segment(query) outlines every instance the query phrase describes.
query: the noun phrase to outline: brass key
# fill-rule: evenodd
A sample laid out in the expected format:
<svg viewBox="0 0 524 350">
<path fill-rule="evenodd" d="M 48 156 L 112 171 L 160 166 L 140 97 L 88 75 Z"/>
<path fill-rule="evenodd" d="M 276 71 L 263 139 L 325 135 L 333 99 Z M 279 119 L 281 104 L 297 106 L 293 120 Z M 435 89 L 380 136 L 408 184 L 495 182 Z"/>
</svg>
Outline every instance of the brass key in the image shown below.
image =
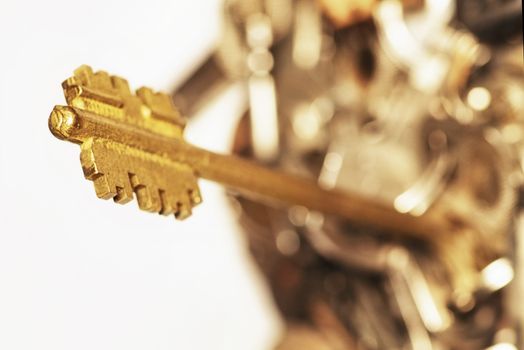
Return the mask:
<svg viewBox="0 0 524 350">
<path fill-rule="evenodd" d="M 129 203 L 135 193 L 140 209 L 166 215 L 174 213 L 177 218 L 184 219 L 190 215 L 193 207 L 202 201 L 197 182 L 198 177 L 218 182 L 241 192 L 290 205 L 301 205 L 313 210 L 338 215 L 358 224 L 396 232 L 427 236 L 442 230 L 436 217 L 427 214 L 420 217 L 399 213 L 392 207 L 349 193 L 321 188 L 311 180 L 275 171 L 237 157 L 217 154 L 188 144 L 183 140 L 184 120 L 177 111 L 168 95 L 154 92 L 148 88 L 139 88 L 134 95 L 130 90 L 127 81 L 102 71 L 95 73 L 87 66 L 81 66 L 62 84 L 68 106 L 56 106 L 50 115 L 49 126 L 52 133 L 60 139 L 81 144 L 81 163 L 86 178 L 94 182 L 97 196 L 104 199 L 112 198 L 119 203 Z"/>
</svg>

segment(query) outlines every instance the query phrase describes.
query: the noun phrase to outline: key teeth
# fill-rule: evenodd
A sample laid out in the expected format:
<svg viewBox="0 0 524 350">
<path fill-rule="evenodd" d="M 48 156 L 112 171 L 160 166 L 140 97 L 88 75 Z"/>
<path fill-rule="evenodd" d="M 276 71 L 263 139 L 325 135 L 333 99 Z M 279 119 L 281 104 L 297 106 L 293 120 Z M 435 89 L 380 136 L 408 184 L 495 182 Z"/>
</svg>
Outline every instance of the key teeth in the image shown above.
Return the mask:
<svg viewBox="0 0 524 350">
<path fill-rule="evenodd" d="M 63 82 L 61 86 L 65 89 L 77 86 L 78 94 L 82 91 L 82 87 L 92 88 L 96 90 L 99 89 L 110 93 L 124 95 L 132 95 L 127 80 L 118 76 L 110 75 L 105 71 L 101 70 L 96 72 L 88 65 L 83 65 L 74 71 L 74 75 Z"/>
<path fill-rule="evenodd" d="M 108 176 L 100 173 L 93 177 L 91 179 L 94 185 L 96 194 L 99 198 L 108 200 L 109 199 L 113 199 L 115 203 L 121 204 L 125 204 L 129 202 L 134 198 L 132 190 L 130 186 L 122 181 L 115 182 L 112 178 L 112 176 Z"/>
<path fill-rule="evenodd" d="M 111 76 L 111 81 L 112 87 L 116 90 L 122 95 L 131 95 L 131 91 L 127 80 L 118 76 Z"/>
<path fill-rule="evenodd" d="M 93 71 L 91 67 L 87 65 L 82 65 L 74 71 L 74 75 L 71 79 L 73 83 L 80 85 L 90 86 L 92 78 L 94 75 Z"/>
<path fill-rule="evenodd" d="M 145 211 L 158 213 L 161 211 L 162 207 L 160 198 L 157 191 L 152 191 L 146 186 L 141 185 L 134 189 L 135 191 L 138 203 L 140 209 Z"/>
<path fill-rule="evenodd" d="M 104 199 L 112 199 L 116 202 L 122 204 L 127 203 L 136 197 L 140 208 L 145 211 L 156 212 L 165 215 L 174 214 L 176 218 L 182 220 L 190 216 L 193 207 L 202 201 L 195 176 L 190 167 L 176 163 L 165 163 L 158 156 L 118 143 L 103 139 L 91 138 L 82 143 L 80 158 L 85 177 L 94 183 L 95 191 L 98 197 Z M 161 169 L 166 172 L 171 181 L 159 180 L 156 174 Z M 114 158 L 118 158 L 116 164 Z"/>
<path fill-rule="evenodd" d="M 94 181 L 97 177 L 101 175 L 98 170 L 95 163 L 93 163 L 89 165 L 84 165 L 84 163 L 82 163 L 82 168 L 84 175 L 85 178 L 89 180 Z"/>
<path fill-rule="evenodd" d="M 103 199 L 107 200 L 113 198 L 117 195 L 117 188 L 110 182 L 108 177 L 104 175 L 100 174 L 97 178 L 93 180 L 93 185 L 94 183 L 95 190 L 97 197 Z"/>
<path fill-rule="evenodd" d="M 125 204 L 133 200 L 134 196 L 133 197 L 133 192 L 129 187 L 124 185 L 123 187 L 117 186 L 116 187 L 116 194 L 113 198 L 113 200 L 117 203 L 121 204 Z"/>
<path fill-rule="evenodd" d="M 192 205 L 195 206 L 201 203 L 202 202 L 202 198 L 199 190 L 197 189 L 199 188 L 193 188 L 188 190 L 187 189 L 187 193 Z"/>
<path fill-rule="evenodd" d="M 171 202 L 169 197 L 164 190 L 159 190 L 159 194 L 161 202 L 161 210 L 158 212 L 162 215 L 166 215 L 164 216 L 170 215 L 175 213 L 176 207 L 173 207 L 172 202 Z"/>
<path fill-rule="evenodd" d="M 97 89 L 107 90 L 111 90 L 113 86 L 110 75 L 106 72 L 102 70 L 95 72 L 93 70 L 89 65 L 83 65 L 74 71 L 74 76 L 66 81 L 66 83 L 70 83 L 72 85 L 78 85 L 87 87 L 91 87 Z"/>
<path fill-rule="evenodd" d="M 164 110 L 165 108 L 164 102 L 162 96 L 163 95 L 168 96 L 158 92 L 154 92 L 151 88 L 147 87 L 141 87 L 136 90 L 136 95 L 139 97 L 143 104 L 153 110 Z M 173 109 L 174 111 L 174 106 Z"/>
<path fill-rule="evenodd" d="M 98 167 L 93 149 L 94 139 L 89 139 L 82 144 L 80 158 L 83 172 L 86 179 L 93 181 L 96 193 L 99 198 L 106 199 L 112 199 L 117 203 L 123 204 L 127 203 L 133 199 L 133 191 L 131 185 L 124 176 L 124 178 L 113 178 L 115 174 L 111 175 L 103 174 Z"/>
<path fill-rule="evenodd" d="M 107 103 L 107 99 L 119 100 L 123 96 L 131 95 L 129 86 L 126 80 L 117 76 L 113 76 L 102 70 L 94 72 L 90 66 L 84 65 L 74 71 L 74 75 L 63 82 L 62 86 L 68 95 L 70 100 L 82 95 L 85 89 L 89 90 L 90 98 L 97 99 L 96 95 L 99 94 L 98 98 Z"/>
<path fill-rule="evenodd" d="M 181 126 L 185 126 L 185 120 L 181 116 L 178 110 L 175 106 L 170 96 L 164 93 L 160 92 L 155 92 L 151 89 L 147 87 L 141 87 L 136 91 L 136 95 L 139 97 L 143 104 L 147 106 L 153 113 L 156 118 L 163 119 Z"/>
<path fill-rule="evenodd" d="M 162 208 L 160 197 L 158 190 L 145 185 L 141 181 L 139 177 L 135 174 L 129 172 L 129 179 L 132 187 L 136 195 L 137 201 L 140 209 L 145 211 L 152 212 L 160 212 Z"/>
<path fill-rule="evenodd" d="M 80 159 L 83 171 L 85 178 L 92 181 L 94 185 L 97 197 L 104 199 L 109 199 L 114 197 L 117 193 L 116 187 L 112 185 L 107 176 L 101 173 L 98 168 L 95 160 L 95 156 L 93 150 L 93 139 L 89 139 L 83 143 L 81 147 Z"/>
<path fill-rule="evenodd" d="M 89 139 L 82 144 L 81 148 L 80 159 L 83 172 L 86 179 L 94 181 L 98 177 L 101 175 L 99 170 L 95 161 L 95 156 L 93 152 L 93 139 Z"/>
<path fill-rule="evenodd" d="M 154 95 L 153 90 L 147 87 L 140 87 L 140 88 L 136 90 L 136 95 L 144 105 L 148 107 L 149 109 L 153 110 L 154 107 L 153 98 Z"/>
<path fill-rule="evenodd" d="M 96 88 L 107 91 L 111 91 L 114 89 L 112 84 L 111 79 L 108 73 L 104 71 L 100 70 L 93 75 L 92 84 L 93 87 Z"/>
<path fill-rule="evenodd" d="M 190 197 L 181 195 L 179 196 L 169 194 L 163 190 L 159 190 L 159 192 L 162 204 L 161 210 L 158 212 L 162 215 L 169 215 L 174 214 L 175 217 L 180 220 L 183 220 L 191 216 L 192 211 L 191 210 L 192 206 Z"/>
<path fill-rule="evenodd" d="M 192 212 L 192 207 L 196 204 L 195 200 L 198 202 L 200 195 L 193 189 L 188 189 L 183 192 L 180 196 L 179 200 L 176 204 L 177 209 L 175 213 L 175 217 L 180 220 L 183 220 L 191 216 Z"/>
<path fill-rule="evenodd" d="M 192 213 L 191 208 L 189 205 L 178 202 L 177 205 L 177 209 L 175 213 L 175 218 L 179 220 L 183 220 L 191 216 Z"/>
<path fill-rule="evenodd" d="M 200 195 L 198 189 L 191 189 L 180 195 L 174 195 L 163 189 L 157 189 L 142 183 L 140 178 L 135 174 L 129 172 L 129 180 L 138 201 L 139 208 L 145 211 L 156 212 L 162 215 L 169 215 L 174 214 L 176 218 L 182 220 L 190 216 L 192 206 L 201 202 Z"/>
</svg>

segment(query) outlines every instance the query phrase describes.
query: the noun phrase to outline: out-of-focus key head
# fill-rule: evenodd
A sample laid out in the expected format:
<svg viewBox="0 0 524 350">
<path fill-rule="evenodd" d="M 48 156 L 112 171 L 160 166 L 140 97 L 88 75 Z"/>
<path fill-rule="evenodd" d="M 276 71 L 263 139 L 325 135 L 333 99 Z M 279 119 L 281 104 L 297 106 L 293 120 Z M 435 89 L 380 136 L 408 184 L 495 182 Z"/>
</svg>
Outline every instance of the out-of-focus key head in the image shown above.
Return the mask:
<svg viewBox="0 0 524 350">
<path fill-rule="evenodd" d="M 185 120 L 180 114 L 167 94 L 159 92 L 154 92 L 151 88 L 143 87 L 137 89 L 136 93 L 132 93 L 127 80 L 117 76 L 110 75 L 104 71 L 93 72 L 91 66 L 83 65 L 74 71 L 74 75 L 62 83 L 67 104 L 72 107 L 90 112 L 97 115 L 114 119 L 121 122 L 130 124 L 164 136 L 173 137 L 181 137 L 185 126 Z"/>
</svg>

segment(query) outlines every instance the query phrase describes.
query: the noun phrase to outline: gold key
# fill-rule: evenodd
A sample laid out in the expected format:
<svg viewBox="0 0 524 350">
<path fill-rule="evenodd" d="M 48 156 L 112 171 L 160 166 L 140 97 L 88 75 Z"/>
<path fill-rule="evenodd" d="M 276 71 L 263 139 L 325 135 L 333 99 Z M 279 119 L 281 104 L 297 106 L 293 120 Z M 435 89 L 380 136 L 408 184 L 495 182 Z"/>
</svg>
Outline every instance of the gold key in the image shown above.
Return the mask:
<svg viewBox="0 0 524 350">
<path fill-rule="evenodd" d="M 349 193 L 321 188 L 311 180 L 275 171 L 237 157 L 216 154 L 191 145 L 183 140 L 184 120 L 177 111 L 168 95 L 154 92 L 148 88 L 140 88 L 133 95 L 126 80 L 100 71 L 95 74 L 89 66 L 80 66 L 73 75 L 62 84 L 68 106 L 56 106 L 49 117 L 49 128 L 57 138 L 81 144 L 81 164 L 86 178 L 94 182 L 97 196 L 104 199 L 112 198 L 119 203 L 127 203 L 136 195 L 139 207 L 144 210 L 168 215 L 173 214 L 180 219 L 188 217 L 194 207 L 202 201 L 197 182 L 199 177 L 218 182 L 246 194 L 253 195 L 290 205 L 301 205 L 310 209 L 341 216 L 357 224 L 419 236 L 427 236 L 443 230 L 436 217 L 428 214 L 420 217 L 399 213 L 392 207 Z"/>
</svg>

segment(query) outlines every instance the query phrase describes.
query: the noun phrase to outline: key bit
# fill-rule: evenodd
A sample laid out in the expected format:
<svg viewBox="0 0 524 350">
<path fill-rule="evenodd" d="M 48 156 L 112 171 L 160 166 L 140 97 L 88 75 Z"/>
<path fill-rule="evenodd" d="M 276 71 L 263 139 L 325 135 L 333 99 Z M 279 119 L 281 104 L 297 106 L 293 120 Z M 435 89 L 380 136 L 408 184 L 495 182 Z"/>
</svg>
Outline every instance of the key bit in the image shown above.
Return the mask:
<svg viewBox="0 0 524 350">
<path fill-rule="evenodd" d="M 94 182 L 96 194 L 105 200 L 112 198 L 118 203 L 127 203 L 136 195 L 140 209 L 167 215 L 174 213 L 177 218 L 183 219 L 190 215 L 193 207 L 202 201 L 197 182 L 199 177 L 218 182 L 241 192 L 265 200 L 277 201 L 289 205 L 299 205 L 323 212 L 338 215 L 358 224 L 420 236 L 432 235 L 444 231 L 440 221 L 430 213 L 419 217 L 399 213 L 392 207 L 349 193 L 321 188 L 311 180 L 275 171 L 237 157 L 216 154 L 188 144 L 183 139 L 184 121 L 167 94 L 157 93 L 148 88 L 141 88 L 133 95 L 126 80 L 101 71 L 94 74 L 89 66 L 82 66 L 62 84 L 68 106 L 56 106 L 49 117 L 49 128 L 57 138 L 81 144 L 81 162 L 86 178 Z"/>
<path fill-rule="evenodd" d="M 98 197 L 106 199 L 114 198 L 115 202 L 124 204 L 132 200 L 135 192 L 140 209 L 145 211 L 158 212 L 165 215 L 174 214 L 181 219 L 188 217 L 191 213 L 192 207 L 200 203 L 200 196 L 196 180 L 191 169 L 186 165 L 166 161 L 163 157 L 145 152 L 122 144 L 102 139 L 89 139 L 82 144 L 80 158 L 85 177 L 94 182 L 96 192 Z"/>
</svg>

